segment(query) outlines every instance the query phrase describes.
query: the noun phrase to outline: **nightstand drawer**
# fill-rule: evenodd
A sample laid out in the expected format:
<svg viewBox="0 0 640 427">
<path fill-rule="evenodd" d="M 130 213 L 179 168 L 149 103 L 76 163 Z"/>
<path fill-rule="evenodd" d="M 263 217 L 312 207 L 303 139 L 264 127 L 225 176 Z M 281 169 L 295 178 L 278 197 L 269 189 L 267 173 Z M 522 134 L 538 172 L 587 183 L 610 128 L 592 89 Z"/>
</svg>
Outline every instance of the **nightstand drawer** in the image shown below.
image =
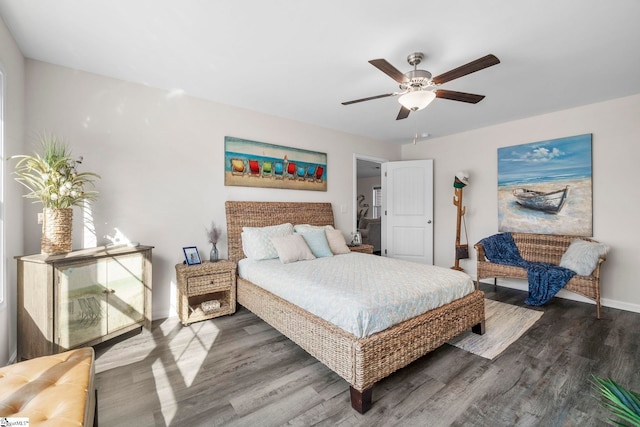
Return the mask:
<svg viewBox="0 0 640 427">
<path fill-rule="evenodd" d="M 187 285 L 186 290 L 187 296 L 194 296 L 223 290 L 227 290 L 231 287 L 232 281 L 231 272 L 220 272 L 206 275 L 187 278 Z"/>
</svg>

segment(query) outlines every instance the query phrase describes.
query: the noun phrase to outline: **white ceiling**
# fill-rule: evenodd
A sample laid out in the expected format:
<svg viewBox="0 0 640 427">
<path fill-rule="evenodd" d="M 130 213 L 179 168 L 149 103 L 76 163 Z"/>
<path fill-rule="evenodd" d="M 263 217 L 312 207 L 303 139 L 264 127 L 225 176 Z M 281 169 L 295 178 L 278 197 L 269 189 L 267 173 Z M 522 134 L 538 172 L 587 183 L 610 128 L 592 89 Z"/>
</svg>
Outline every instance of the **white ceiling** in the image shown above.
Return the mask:
<svg viewBox="0 0 640 427">
<path fill-rule="evenodd" d="M 640 93 L 640 0 L 459 0 L 455 1 L 409 0 L 398 2 L 375 0 L 327 0 L 310 2 L 298 0 L 57 0 L 0 0 L 0 13 L 26 57 L 211 100 L 381 140 L 409 144 L 416 133 L 436 137 L 590 103 Z M 448 83 L 443 88 L 486 95 L 483 101 L 475 105 L 440 99 L 403 121 L 394 120 L 400 108 L 395 96 L 343 107 L 340 102 L 396 91 L 398 84 L 366 61 L 382 57 L 405 73 L 410 69 L 405 57 L 415 51 L 423 51 L 427 57 L 419 67 L 437 75 L 492 52 L 502 63 Z"/>
<path fill-rule="evenodd" d="M 356 171 L 357 175 L 357 179 L 373 177 L 381 177 L 381 166 L 379 162 L 365 161 L 367 160 L 357 159 Z"/>
</svg>

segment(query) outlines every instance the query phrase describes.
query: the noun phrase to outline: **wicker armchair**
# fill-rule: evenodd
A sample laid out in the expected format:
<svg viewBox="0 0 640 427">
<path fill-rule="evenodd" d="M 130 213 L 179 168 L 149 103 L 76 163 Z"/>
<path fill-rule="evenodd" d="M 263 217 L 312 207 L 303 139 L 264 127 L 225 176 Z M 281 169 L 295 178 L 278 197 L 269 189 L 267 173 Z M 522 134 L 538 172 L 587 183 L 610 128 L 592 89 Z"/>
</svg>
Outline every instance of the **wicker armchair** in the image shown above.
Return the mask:
<svg viewBox="0 0 640 427">
<path fill-rule="evenodd" d="M 363 218 L 360 222 L 360 226 L 359 230 L 361 233 L 362 239 L 362 243 L 373 245 L 373 252 L 380 252 L 381 248 L 381 218 L 371 219 L 373 218 Z"/>
<path fill-rule="evenodd" d="M 550 263 L 558 266 L 562 256 L 576 236 L 547 235 L 520 233 L 511 233 L 522 258 L 529 261 Z M 484 248 L 482 244 L 478 243 L 473 247 L 477 250 L 477 280 L 488 278 L 510 278 L 527 279 L 527 272 L 525 268 L 492 263 L 486 259 Z M 607 258 L 601 257 L 596 267 L 589 277 L 576 275 L 566 284 L 565 289 L 583 296 L 596 302 L 596 317 L 600 319 L 600 266 Z M 580 239 L 595 242 L 591 239 L 580 237 Z"/>
</svg>

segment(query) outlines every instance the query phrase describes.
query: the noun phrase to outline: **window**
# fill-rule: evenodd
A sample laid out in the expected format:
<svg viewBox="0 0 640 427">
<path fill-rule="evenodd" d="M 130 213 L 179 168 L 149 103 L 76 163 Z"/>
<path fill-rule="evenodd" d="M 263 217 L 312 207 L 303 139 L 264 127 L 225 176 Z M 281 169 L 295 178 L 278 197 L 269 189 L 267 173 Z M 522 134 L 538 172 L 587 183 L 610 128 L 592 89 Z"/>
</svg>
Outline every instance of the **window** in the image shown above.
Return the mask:
<svg viewBox="0 0 640 427">
<path fill-rule="evenodd" d="M 373 202 L 373 218 L 377 218 L 381 217 L 382 203 L 382 191 L 380 186 L 377 186 L 373 188 L 373 194 L 372 198 Z"/>
<path fill-rule="evenodd" d="M 5 272 L 5 203 L 4 199 L 5 195 L 4 190 L 5 164 L 4 141 L 4 93 L 5 95 L 4 84 L 5 80 L 3 71 L 0 67 L 0 160 L 0 243 L 0 305 L 4 304 L 5 298 L 6 281 Z"/>
</svg>

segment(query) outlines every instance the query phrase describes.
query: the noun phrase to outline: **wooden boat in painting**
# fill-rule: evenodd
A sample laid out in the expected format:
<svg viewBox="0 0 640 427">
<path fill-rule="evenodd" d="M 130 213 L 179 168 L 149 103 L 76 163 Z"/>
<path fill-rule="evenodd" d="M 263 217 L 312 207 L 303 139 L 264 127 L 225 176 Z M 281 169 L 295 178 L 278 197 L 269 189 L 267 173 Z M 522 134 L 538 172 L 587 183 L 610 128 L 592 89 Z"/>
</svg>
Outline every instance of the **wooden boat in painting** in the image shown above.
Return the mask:
<svg viewBox="0 0 640 427">
<path fill-rule="evenodd" d="M 558 213 L 565 204 L 569 188 L 567 185 L 564 189 L 548 192 L 537 191 L 524 188 L 517 188 L 513 190 L 513 194 L 518 204 L 527 208 L 552 213 Z"/>
</svg>

